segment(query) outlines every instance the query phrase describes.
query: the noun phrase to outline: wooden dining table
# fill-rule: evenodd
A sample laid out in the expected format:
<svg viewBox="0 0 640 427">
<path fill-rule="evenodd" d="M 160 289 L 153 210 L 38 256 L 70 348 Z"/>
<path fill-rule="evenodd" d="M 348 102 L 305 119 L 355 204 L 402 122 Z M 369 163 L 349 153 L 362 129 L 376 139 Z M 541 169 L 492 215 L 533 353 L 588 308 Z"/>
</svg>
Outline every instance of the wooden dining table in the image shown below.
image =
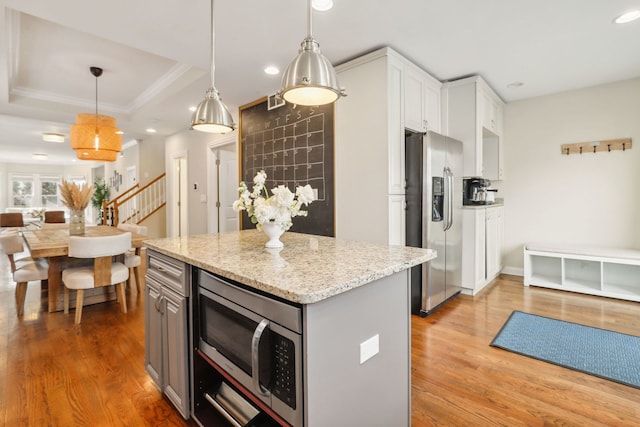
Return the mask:
<svg viewBox="0 0 640 427">
<path fill-rule="evenodd" d="M 58 301 L 61 296 L 62 284 L 62 270 L 68 258 L 69 224 L 43 224 L 41 228 L 36 230 L 26 229 L 21 231 L 32 258 L 47 258 L 49 263 L 48 280 L 48 312 L 58 311 Z M 138 268 L 140 273 L 138 277 L 144 282 L 146 267 L 146 259 L 143 248 L 143 241 L 149 237 L 132 232 L 132 246 L 135 250 L 136 254 L 141 256 L 141 264 Z M 117 235 L 125 232 L 115 227 L 107 226 L 86 226 L 83 237 L 96 237 Z M 144 284 L 140 283 L 140 289 L 144 289 Z"/>
</svg>

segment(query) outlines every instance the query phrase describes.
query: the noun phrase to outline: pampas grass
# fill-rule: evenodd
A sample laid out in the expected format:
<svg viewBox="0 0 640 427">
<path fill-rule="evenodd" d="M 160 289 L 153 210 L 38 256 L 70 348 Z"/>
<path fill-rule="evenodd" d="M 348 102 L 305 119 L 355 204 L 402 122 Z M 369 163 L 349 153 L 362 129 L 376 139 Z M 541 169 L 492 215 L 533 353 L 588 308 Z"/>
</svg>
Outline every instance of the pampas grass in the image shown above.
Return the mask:
<svg viewBox="0 0 640 427">
<path fill-rule="evenodd" d="M 84 210 L 90 201 L 94 191 L 94 187 L 84 184 L 79 186 L 72 182 L 67 181 L 63 179 L 59 186 L 63 204 L 72 210 Z"/>
</svg>

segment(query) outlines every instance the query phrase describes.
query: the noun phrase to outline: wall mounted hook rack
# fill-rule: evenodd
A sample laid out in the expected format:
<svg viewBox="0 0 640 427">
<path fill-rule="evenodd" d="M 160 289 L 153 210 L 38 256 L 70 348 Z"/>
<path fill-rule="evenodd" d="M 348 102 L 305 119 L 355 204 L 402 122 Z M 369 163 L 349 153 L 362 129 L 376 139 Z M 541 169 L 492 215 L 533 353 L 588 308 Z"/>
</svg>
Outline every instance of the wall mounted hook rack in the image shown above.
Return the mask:
<svg viewBox="0 0 640 427">
<path fill-rule="evenodd" d="M 625 151 L 632 148 L 632 138 L 620 138 L 622 139 L 605 140 L 588 142 L 565 144 L 561 144 L 561 153 L 565 155 L 602 152 L 610 152 L 616 150 L 620 150 Z"/>
</svg>

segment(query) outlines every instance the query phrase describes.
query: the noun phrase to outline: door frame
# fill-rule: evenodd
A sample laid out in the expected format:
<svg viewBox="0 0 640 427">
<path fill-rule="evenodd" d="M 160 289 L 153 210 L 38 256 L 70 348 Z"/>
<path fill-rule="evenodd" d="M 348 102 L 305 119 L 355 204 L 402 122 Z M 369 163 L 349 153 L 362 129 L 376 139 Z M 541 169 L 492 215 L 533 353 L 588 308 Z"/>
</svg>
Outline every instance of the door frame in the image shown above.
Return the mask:
<svg viewBox="0 0 640 427">
<path fill-rule="evenodd" d="M 208 233 L 218 233 L 218 218 L 219 214 L 215 204 L 218 198 L 217 189 L 218 191 L 218 179 L 215 163 L 218 157 L 217 152 L 217 148 L 226 147 L 234 143 L 236 154 L 238 154 L 238 146 L 237 135 L 230 135 L 230 136 L 213 141 L 207 144 L 207 183 L 210 185 L 207 185 L 207 227 Z"/>
</svg>

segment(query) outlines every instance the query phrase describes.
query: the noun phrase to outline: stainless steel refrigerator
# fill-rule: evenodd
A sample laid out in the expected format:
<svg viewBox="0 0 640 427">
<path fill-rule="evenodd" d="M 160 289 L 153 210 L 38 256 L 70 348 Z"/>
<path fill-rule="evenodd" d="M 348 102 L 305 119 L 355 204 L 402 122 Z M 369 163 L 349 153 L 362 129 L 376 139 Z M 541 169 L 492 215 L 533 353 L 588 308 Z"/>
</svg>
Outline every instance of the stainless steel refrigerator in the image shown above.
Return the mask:
<svg viewBox="0 0 640 427">
<path fill-rule="evenodd" d="M 421 133 L 407 132 L 405 136 L 406 219 L 406 246 L 429 248 L 437 251 L 437 258 L 411 269 L 411 296 L 412 314 L 426 315 L 443 302 L 460 293 L 461 287 L 462 243 L 462 202 L 463 144 L 459 141 L 433 132 Z"/>
</svg>

